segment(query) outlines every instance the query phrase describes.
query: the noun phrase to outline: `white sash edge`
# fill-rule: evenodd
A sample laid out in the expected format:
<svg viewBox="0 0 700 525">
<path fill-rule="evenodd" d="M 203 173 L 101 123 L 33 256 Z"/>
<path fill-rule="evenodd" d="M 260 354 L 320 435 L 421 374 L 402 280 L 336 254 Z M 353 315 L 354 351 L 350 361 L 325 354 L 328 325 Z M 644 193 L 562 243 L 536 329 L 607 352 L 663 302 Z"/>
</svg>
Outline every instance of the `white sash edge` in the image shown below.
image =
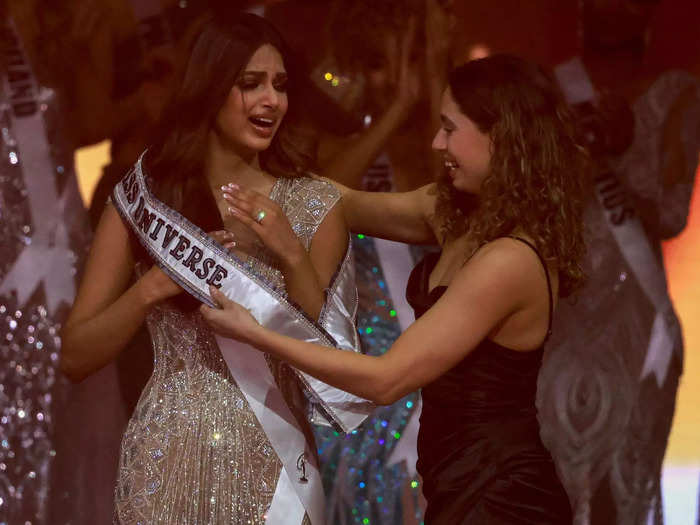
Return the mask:
<svg viewBox="0 0 700 525">
<path fill-rule="evenodd" d="M 664 269 L 658 262 L 646 236 L 642 224 L 637 216 L 620 225 L 612 224 L 603 204 L 600 193 L 596 191 L 596 195 L 602 208 L 609 228 L 624 258 L 646 296 L 655 308 L 656 312 L 639 380 L 643 380 L 651 374 L 655 375 L 657 384 L 661 388 L 665 382 L 674 349 L 674 338 L 672 332 L 672 317 L 676 318 L 668 295 Z"/>
<path fill-rule="evenodd" d="M 285 511 L 292 511 L 301 504 L 309 516 L 313 525 L 325 523 L 324 509 L 325 501 L 320 474 L 312 452 L 294 416 L 288 407 L 267 365 L 263 353 L 248 345 L 216 335 L 217 343 L 232 375 L 264 430 L 283 465 L 281 473 L 266 522 L 272 524 L 301 523 L 301 519 L 294 521 Z M 300 480 L 302 472 L 296 465 L 302 452 L 306 457 L 305 471 L 306 483 Z M 276 521 L 280 515 L 286 516 L 286 521 Z"/>
</svg>

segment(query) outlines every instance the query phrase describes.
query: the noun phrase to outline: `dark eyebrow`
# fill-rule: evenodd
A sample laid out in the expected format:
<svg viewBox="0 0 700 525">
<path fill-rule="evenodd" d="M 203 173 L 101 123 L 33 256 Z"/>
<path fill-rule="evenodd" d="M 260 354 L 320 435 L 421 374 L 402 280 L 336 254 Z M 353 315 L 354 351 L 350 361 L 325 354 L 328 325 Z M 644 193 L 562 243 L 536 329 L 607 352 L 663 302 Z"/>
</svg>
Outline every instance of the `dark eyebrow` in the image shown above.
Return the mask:
<svg viewBox="0 0 700 525">
<path fill-rule="evenodd" d="M 440 114 L 440 119 L 442 123 L 443 127 L 453 128 L 457 128 L 453 121 L 443 114 Z"/>
</svg>

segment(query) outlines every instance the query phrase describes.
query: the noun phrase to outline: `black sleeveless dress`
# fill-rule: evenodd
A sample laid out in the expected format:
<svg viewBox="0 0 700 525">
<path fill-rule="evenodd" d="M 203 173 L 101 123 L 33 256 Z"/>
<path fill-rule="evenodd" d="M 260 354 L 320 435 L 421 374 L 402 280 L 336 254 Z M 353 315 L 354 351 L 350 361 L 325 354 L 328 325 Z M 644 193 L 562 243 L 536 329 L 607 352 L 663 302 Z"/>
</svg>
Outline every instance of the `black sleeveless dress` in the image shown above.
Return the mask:
<svg viewBox="0 0 700 525">
<path fill-rule="evenodd" d="M 544 347 L 525 352 L 511 350 L 485 338 L 473 351 L 454 367 L 422 389 L 423 406 L 420 421 L 417 468 L 423 479 L 423 491 L 428 503 L 425 518 L 425 525 L 490 524 L 570 524 L 572 520 L 569 500 L 557 476 L 551 456 L 540 440 L 535 404 L 536 385 Z M 427 255 L 413 270 L 409 279 L 406 295 L 418 318 L 437 302 L 447 287 L 441 285 L 429 292 L 428 279 L 440 255 L 433 253 Z M 551 327 L 551 286 L 548 279 Z M 518 239 L 534 249 L 526 240 Z"/>
</svg>

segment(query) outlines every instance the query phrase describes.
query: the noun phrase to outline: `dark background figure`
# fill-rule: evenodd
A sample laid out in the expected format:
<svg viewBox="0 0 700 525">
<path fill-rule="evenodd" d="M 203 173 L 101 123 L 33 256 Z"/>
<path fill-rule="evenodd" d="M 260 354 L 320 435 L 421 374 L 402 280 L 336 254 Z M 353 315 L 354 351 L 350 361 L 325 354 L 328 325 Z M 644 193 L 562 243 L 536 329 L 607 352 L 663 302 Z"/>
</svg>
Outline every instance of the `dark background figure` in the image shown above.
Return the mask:
<svg viewBox="0 0 700 525">
<path fill-rule="evenodd" d="M 592 81 L 592 99 L 577 104 L 583 129 L 597 163 L 585 218 L 588 230 L 587 285 L 573 302 L 562 303 L 557 314 L 555 334 L 540 377 L 538 397 L 543 439 L 553 453 L 575 509 L 575 524 L 608 524 L 664 523 L 661 484 L 662 466 L 675 409 L 676 393 L 683 366 L 683 343 L 681 329 L 668 294 L 660 243 L 681 233 L 686 223 L 700 149 L 700 82 L 690 74 L 681 70 L 664 71 L 664 66 L 651 60 L 647 50 L 654 36 L 650 28 L 657 2 L 586 0 L 582 5 L 583 53 L 578 85 L 564 85 L 564 90 L 585 90 L 585 68 Z"/>
<path fill-rule="evenodd" d="M 80 385 L 70 385 L 56 370 L 62 342 L 57 335 L 73 300 L 76 276 L 80 274 L 91 233 L 73 170 L 73 153 L 79 147 L 101 140 L 110 133 L 105 121 L 94 112 L 107 106 L 103 88 L 106 72 L 103 58 L 111 40 L 126 25 L 118 5 L 105 2 L 41 2 L 12 0 L 0 3 L 2 26 L 2 163 L 0 167 L 0 195 L 2 260 L 0 306 L 4 320 L 0 338 L 4 365 L 0 374 L 1 441 L 0 456 L 0 521 L 8 523 L 85 523 L 108 522 L 111 518 L 111 504 L 121 426 L 125 423 L 114 367 L 108 367 Z"/>
<path fill-rule="evenodd" d="M 403 190 L 414 189 L 428 182 L 432 178 L 431 155 L 429 147 L 431 126 L 430 101 L 427 90 L 425 17 L 427 1 L 402 2 L 391 0 L 380 2 L 346 2 L 341 0 L 324 5 L 312 5 L 299 9 L 294 3 L 288 2 L 269 7 L 267 16 L 287 33 L 292 44 L 304 54 L 311 72 L 311 80 L 329 95 L 359 126 L 341 130 L 326 118 L 315 122 L 319 131 L 318 160 L 323 174 L 353 188 L 361 187 L 367 171 L 376 159 L 381 156 L 392 165 L 392 178 L 385 190 L 396 188 Z M 316 25 L 319 29 L 309 41 L 308 24 Z"/>
<path fill-rule="evenodd" d="M 77 148 L 114 138 L 112 174 L 120 171 L 119 165 L 138 153 L 165 99 L 175 56 L 174 39 L 186 32 L 206 3 L 186 10 L 187 2 L 128 2 L 124 0 L 2 1 L 2 143 L 3 160 L 0 192 L 3 257 L 1 305 L 7 326 L 2 329 L 2 355 L 13 365 L 4 369 L 0 382 L 8 397 L 2 401 L 2 447 L 0 478 L 0 521 L 44 523 L 108 523 L 111 519 L 120 435 L 152 365 L 150 341 L 143 341 L 135 353 L 136 365 L 120 372 L 111 364 L 78 385 L 71 385 L 55 371 L 61 344 L 57 334 L 75 292 L 74 278 L 80 275 L 90 236 L 90 225 L 78 192 L 72 159 Z M 20 119 L 13 115 L 12 93 L 26 93 L 39 108 L 43 130 L 27 137 Z M 99 213 L 109 190 L 109 180 L 92 202 Z M 24 268 L 37 278 L 17 284 Z M 45 263 L 46 274 L 38 270 Z"/>
</svg>

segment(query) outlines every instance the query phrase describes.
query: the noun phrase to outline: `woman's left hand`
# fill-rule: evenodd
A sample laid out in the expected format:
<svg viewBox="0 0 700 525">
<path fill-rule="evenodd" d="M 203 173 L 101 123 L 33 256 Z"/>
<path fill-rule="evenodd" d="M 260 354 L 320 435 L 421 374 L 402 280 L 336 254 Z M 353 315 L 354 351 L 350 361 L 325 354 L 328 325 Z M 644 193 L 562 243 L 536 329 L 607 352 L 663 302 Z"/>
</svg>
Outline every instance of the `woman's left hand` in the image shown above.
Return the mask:
<svg viewBox="0 0 700 525">
<path fill-rule="evenodd" d="M 210 286 L 210 295 L 213 300 L 220 308 L 212 308 L 204 304 L 200 306 L 200 311 L 203 317 L 211 327 L 214 332 L 225 337 L 231 338 L 248 343 L 252 343 L 254 339 L 254 333 L 262 328 L 249 311 L 237 303 L 227 298 L 225 294 L 213 286 Z"/>
<path fill-rule="evenodd" d="M 222 187 L 223 196 L 229 205 L 228 211 L 231 217 L 237 220 L 254 232 L 271 253 L 275 255 L 282 265 L 290 267 L 298 263 L 305 253 L 304 247 L 292 229 L 286 216 L 278 204 L 267 197 L 255 191 L 243 189 L 234 184 Z"/>
</svg>

